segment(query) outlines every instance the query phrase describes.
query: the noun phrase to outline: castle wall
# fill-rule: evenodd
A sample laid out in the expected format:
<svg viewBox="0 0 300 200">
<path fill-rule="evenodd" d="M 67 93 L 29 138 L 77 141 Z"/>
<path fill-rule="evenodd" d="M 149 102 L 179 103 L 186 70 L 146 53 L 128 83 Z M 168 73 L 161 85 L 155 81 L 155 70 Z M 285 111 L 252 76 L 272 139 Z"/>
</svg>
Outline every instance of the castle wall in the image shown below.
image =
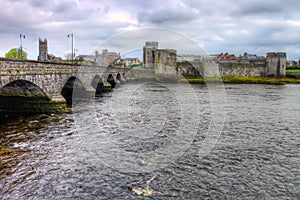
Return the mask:
<svg viewBox="0 0 300 200">
<path fill-rule="evenodd" d="M 176 50 L 170 49 L 157 49 L 155 52 L 155 64 L 156 62 L 155 68 L 155 72 L 156 74 L 169 75 L 175 75 L 177 74 L 176 69 L 177 64 L 176 63 Z"/>
<path fill-rule="evenodd" d="M 197 62 L 178 62 L 177 65 L 177 71 L 186 77 L 196 77 L 200 76 L 205 77 L 231 76 L 266 76 L 266 72 L 267 68 L 265 62 L 262 61 L 249 63 L 244 62 L 240 62 L 236 60 L 234 61 L 223 61 L 218 63 L 214 60 L 203 60 L 205 61 Z"/>
<path fill-rule="evenodd" d="M 217 77 L 221 76 L 220 73 L 219 67 L 218 63 L 214 60 L 210 60 L 208 59 L 203 61 L 201 67 L 202 67 L 203 75 L 204 78 L 209 77 Z"/>
<path fill-rule="evenodd" d="M 285 77 L 286 75 L 286 53 L 281 52 L 275 53 L 273 52 L 269 52 L 271 53 L 267 53 L 266 61 L 267 63 L 268 71 L 267 69 L 267 74 L 268 76 Z"/>
<path fill-rule="evenodd" d="M 266 66 L 264 62 L 260 63 L 246 63 L 235 61 L 231 61 L 227 62 L 220 62 L 219 65 L 220 75 L 223 76 L 265 76 L 266 74 Z"/>
<path fill-rule="evenodd" d="M 278 53 L 268 53 L 266 58 L 262 57 L 257 57 L 259 58 L 255 60 L 243 59 L 239 60 L 223 61 L 218 62 L 212 58 L 207 58 L 200 62 L 177 62 L 177 71 L 186 77 L 197 77 L 199 73 L 203 77 L 233 76 L 265 76 L 286 77 L 286 53 Z"/>
<path fill-rule="evenodd" d="M 201 77 L 203 73 L 201 62 L 197 62 L 181 61 L 179 62 L 177 62 L 177 66 L 176 69 L 178 74 L 183 76 L 186 77 Z"/>
<path fill-rule="evenodd" d="M 267 53 L 267 57 L 253 55 L 245 53 L 241 59 L 223 60 L 218 62 L 216 58 L 212 57 L 205 57 L 198 61 L 184 61 L 180 58 L 180 62 L 176 62 L 177 55 L 176 54 L 176 50 L 158 49 L 158 42 L 146 42 L 143 53 L 143 59 L 145 67 L 151 67 L 155 68 L 155 73 L 163 75 L 171 75 L 180 74 L 186 77 L 200 77 L 198 76 L 207 77 L 234 76 L 255 76 L 257 77 L 264 76 L 286 77 L 286 53 L 279 52 L 275 53 Z"/>
</svg>

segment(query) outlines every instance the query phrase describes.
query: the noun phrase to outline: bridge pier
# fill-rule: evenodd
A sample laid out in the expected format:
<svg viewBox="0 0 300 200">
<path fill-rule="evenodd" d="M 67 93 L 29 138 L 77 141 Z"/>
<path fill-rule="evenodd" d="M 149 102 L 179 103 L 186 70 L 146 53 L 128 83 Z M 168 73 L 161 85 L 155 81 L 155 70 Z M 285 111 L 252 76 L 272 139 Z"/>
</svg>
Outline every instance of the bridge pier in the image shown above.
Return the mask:
<svg viewBox="0 0 300 200">
<path fill-rule="evenodd" d="M 103 80 L 104 90 L 104 92 L 111 92 L 113 88 L 112 89 L 112 85 L 106 80 Z"/>
<path fill-rule="evenodd" d="M 95 91 L 96 93 L 95 89 L 88 89 L 84 92 L 83 97 L 90 98 L 94 98 L 95 96 Z"/>
<path fill-rule="evenodd" d="M 116 78 L 118 81 L 122 82 L 126 82 L 126 79 L 124 75 L 126 74 L 121 73 L 117 73 Z"/>
<path fill-rule="evenodd" d="M 3 92 L 0 96 L 0 119 L 16 117 L 26 115 L 48 113 L 61 113 L 65 111 L 66 109 L 66 100 L 60 95 L 61 97 L 56 96 L 52 98 L 49 98 L 46 96 L 29 95 L 27 96 L 17 94 L 11 95 L 3 94 Z"/>
<path fill-rule="evenodd" d="M 66 109 L 66 101 L 64 97 L 60 94 L 58 94 L 56 95 L 51 97 L 50 101 L 49 106 L 45 106 L 44 108 L 44 112 L 41 113 L 61 113 L 65 111 Z"/>
</svg>

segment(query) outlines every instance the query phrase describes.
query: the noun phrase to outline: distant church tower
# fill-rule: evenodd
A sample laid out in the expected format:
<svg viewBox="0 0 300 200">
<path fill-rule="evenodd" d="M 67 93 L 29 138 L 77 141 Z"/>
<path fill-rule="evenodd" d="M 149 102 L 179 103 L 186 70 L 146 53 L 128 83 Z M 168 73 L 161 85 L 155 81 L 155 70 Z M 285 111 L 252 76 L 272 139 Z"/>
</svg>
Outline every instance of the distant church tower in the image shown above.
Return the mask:
<svg viewBox="0 0 300 200">
<path fill-rule="evenodd" d="M 43 41 L 40 37 L 39 40 L 39 52 L 38 61 L 47 61 L 48 59 L 48 50 L 47 39 L 43 38 L 45 39 Z"/>
</svg>

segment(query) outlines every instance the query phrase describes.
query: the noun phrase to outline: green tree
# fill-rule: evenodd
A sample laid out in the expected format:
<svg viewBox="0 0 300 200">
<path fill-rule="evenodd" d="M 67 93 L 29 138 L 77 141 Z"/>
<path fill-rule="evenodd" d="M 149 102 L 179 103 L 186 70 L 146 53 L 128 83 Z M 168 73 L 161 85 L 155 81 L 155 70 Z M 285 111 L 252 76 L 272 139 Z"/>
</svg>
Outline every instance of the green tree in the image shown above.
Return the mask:
<svg viewBox="0 0 300 200">
<path fill-rule="evenodd" d="M 5 54 L 5 57 L 8 58 L 23 59 L 27 59 L 27 54 L 23 49 L 22 51 L 16 48 L 13 48 Z"/>
</svg>

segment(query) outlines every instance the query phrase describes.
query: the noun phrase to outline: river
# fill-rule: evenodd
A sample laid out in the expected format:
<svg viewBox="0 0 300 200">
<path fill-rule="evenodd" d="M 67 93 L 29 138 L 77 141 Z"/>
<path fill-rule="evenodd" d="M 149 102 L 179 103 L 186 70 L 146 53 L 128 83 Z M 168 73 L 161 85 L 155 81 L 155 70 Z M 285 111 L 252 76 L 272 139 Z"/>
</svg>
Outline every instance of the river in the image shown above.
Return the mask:
<svg viewBox="0 0 300 200">
<path fill-rule="evenodd" d="M 164 84 L 152 83 L 141 85 L 127 83 L 119 86 L 111 93 L 107 93 L 104 97 L 77 102 L 73 107 L 73 113 L 42 115 L 38 115 L 1 122 L 0 142 L 2 149 L 0 171 L 0 191 L 1 199 L 300 199 L 300 85 L 265 85 L 229 84 L 225 85 L 225 96 L 214 96 L 208 87 L 200 85 L 185 86 L 186 84 Z M 212 98 L 223 98 L 224 104 L 213 107 Z M 216 134 L 208 140 L 211 133 Z"/>
</svg>

